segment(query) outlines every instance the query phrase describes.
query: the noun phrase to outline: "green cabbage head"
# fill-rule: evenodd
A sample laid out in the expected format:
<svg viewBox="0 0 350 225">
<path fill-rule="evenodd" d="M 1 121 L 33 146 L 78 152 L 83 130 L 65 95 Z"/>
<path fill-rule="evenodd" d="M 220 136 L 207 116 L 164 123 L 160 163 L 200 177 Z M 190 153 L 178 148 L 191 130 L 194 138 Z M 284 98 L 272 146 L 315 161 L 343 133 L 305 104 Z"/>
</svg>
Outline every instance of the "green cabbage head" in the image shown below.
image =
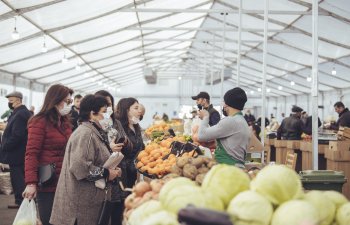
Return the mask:
<svg viewBox="0 0 350 225">
<path fill-rule="evenodd" d="M 142 222 L 142 225 L 179 225 L 176 215 L 164 210 L 162 210 L 150 216 Z"/>
<path fill-rule="evenodd" d="M 205 208 L 206 208 L 218 211 L 224 211 L 225 209 L 223 201 L 222 201 L 216 193 L 214 193 L 203 191 L 205 200 Z"/>
<path fill-rule="evenodd" d="M 233 224 L 265 225 L 269 225 L 272 217 L 273 212 L 273 208 L 271 203 L 265 198 L 259 194 L 255 192 L 251 191 L 244 191 L 237 195 L 230 203 L 228 207 L 227 211 L 231 216 Z"/>
<path fill-rule="evenodd" d="M 347 203 L 342 205 L 338 210 L 336 216 L 336 221 L 338 224 L 339 225 L 349 225 L 350 223 L 350 202 Z"/>
<path fill-rule="evenodd" d="M 165 209 L 172 213 L 173 213 L 177 214 L 180 209 L 184 208 L 188 205 L 190 204 L 199 207 L 204 207 L 206 206 L 206 202 L 204 194 L 201 188 L 197 186 L 187 185 L 188 186 L 185 185 L 180 187 L 171 189 L 162 199 L 160 199 L 161 203 L 164 208 Z"/>
<path fill-rule="evenodd" d="M 226 208 L 229 203 L 237 194 L 241 192 L 249 189 L 250 180 L 248 175 L 240 169 L 234 166 L 227 165 L 223 164 L 220 164 L 213 167 L 206 175 L 203 181 L 202 186 L 203 190 L 207 192 L 215 193 L 223 202 Z"/>
<path fill-rule="evenodd" d="M 335 204 L 336 208 L 337 209 L 344 204 L 348 202 L 347 198 L 342 194 L 336 191 L 324 191 L 323 194 L 325 195 Z"/>
<path fill-rule="evenodd" d="M 336 208 L 332 201 L 326 196 L 324 195 L 322 191 L 318 191 L 314 190 L 309 192 L 305 194 L 304 199 L 305 200 L 312 204 L 317 210 L 319 214 L 319 225 L 327 225 L 331 224 L 335 216 Z"/>
<path fill-rule="evenodd" d="M 302 200 L 292 200 L 282 204 L 278 207 L 273 215 L 271 225 L 291 225 L 314 224 L 318 224 L 319 219 L 318 216 L 319 216 L 317 211 L 315 207 L 310 203 L 306 201 Z"/>
<path fill-rule="evenodd" d="M 175 178 L 169 181 L 162 187 L 160 192 L 159 195 L 159 199 L 160 201 L 164 201 L 165 198 L 169 192 L 173 189 L 181 189 L 182 186 L 196 186 L 195 182 L 187 178 L 183 177 L 177 177 L 179 178 Z"/>
<path fill-rule="evenodd" d="M 275 205 L 279 205 L 287 201 L 294 199 L 300 198 L 302 191 L 302 187 L 300 179 L 297 173 L 293 170 L 283 165 L 269 165 L 262 169 L 251 183 L 251 190 L 255 191 L 259 193 L 265 197 L 271 202 Z"/>
<path fill-rule="evenodd" d="M 163 210 L 163 209 L 159 201 L 153 200 L 151 200 L 144 203 L 133 211 L 130 216 L 129 219 L 129 224 L 132 225 L 138 225 L 143 224 L 143 220 L 144 220 L 155 213 L 160 211 Z"/>
</svg>

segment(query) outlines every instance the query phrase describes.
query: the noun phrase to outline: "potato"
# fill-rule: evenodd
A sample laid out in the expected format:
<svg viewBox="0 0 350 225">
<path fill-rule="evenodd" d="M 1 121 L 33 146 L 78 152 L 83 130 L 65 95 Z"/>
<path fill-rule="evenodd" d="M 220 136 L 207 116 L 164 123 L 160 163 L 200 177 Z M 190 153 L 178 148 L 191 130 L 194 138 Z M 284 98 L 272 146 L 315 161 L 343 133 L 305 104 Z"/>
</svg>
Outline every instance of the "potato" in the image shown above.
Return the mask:
<svg viewBox="0 0 350 225">
<path fill-rule="evenodd" d="M 171 167 L 171 173 L 178 174 L 176 175 L 182 176 L 183 172 L 181 168 L 176 165 L 175 165 Z"/>
<path fill-rule="evenodd" d="M 195 166 L 197 167 L 195 168 L 199 168 L 205 163 L 204 158 L 200 157 L 198 158 L 196 158 L 192 159 L 191 164 Z"/>
<path fill-rule="evenodd" d="M 188 164 L 186 164 L 183 169 L 183 175 L 188 178 L 194 180 L 198 173 L 197 169 L 194 165 Z"/>
<path fill-rule="evenodd" d="M 215 161 L 212 161 L 208 163 L 207 166 L 209 168 L 211 168 L 217 164 Z"/>
<path fill-rule="evenodd" d="M 201 174 L 206 174 L 209 170 L 209 168 L 203 165 L 199 168 L 198 169 L 198 173 Z"/>
<path fill-rule="evenodd" d="M 200 186 L 201 185 L 203 181 L 206 174 L 198 174 L 196 177 L 195 182 L 196 180 L 196 184 L 197 182 Z"/>
<path fill-rule="evenodd" d="M 189 159 L 189 157 L 184 156 L 179 158 L 178 157 L 176 165 L 180 168 L 183 168 L 187 163 L 188 165 Z"/>
</svg>

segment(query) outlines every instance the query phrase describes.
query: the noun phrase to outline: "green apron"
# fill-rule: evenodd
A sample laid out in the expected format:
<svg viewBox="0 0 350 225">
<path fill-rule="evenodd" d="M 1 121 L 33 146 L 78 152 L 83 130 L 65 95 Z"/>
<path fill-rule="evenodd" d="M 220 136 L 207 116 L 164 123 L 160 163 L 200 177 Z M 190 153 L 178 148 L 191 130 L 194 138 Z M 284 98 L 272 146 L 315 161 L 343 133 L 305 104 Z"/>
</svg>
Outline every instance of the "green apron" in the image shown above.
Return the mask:
<svg viewBox="0 0 350 225">
<path fill-rule="evenodd" d="M 227 153 L 219 139 L 216 139 L 217 143 L 217 146 L 215 152 L 215 158 L 218 163 L 220 163 L 237 166 L 241 167 L 245 167 L 244 166 L 245 163 L 239 160 L 234 158 L 230 155 Z M 239 115 L 243 115 L 242 112 L 239 112 L 233 115 L 234 116 Z"/>
</svg>

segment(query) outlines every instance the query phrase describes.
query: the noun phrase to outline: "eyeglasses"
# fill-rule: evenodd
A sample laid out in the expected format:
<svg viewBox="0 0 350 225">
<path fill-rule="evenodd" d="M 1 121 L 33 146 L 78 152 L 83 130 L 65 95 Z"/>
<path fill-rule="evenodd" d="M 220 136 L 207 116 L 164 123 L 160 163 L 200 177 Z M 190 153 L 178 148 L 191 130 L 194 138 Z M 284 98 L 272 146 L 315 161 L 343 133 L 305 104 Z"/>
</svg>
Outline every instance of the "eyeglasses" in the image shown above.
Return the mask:
<svg viewBox="0 0 350 225">
<path fill-rule="evenodd" d="M 68 103 L 66 104 L 69 105 L 73 103 L 73 100 L 71 99 L 66 99 L 64 102 Z"/>
</svg>

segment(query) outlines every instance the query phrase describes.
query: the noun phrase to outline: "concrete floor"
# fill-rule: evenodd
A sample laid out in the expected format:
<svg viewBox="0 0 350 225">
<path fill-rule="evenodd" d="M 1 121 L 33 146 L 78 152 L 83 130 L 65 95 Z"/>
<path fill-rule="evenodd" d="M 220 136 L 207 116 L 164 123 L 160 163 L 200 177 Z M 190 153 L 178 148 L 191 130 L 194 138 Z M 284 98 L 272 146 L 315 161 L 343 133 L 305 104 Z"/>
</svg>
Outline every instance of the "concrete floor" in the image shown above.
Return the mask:
<svg viewBox="0 0 350 225">
<path fill-rule="evenodd" d="M 13 222 L 17 212 L 17 209 L 9 209 L 7 208 L 8 204 L 13 204 L 14 202 L 14 196 L 12 195 L 6 195 L 0 194 L 0 225 L 12 225 Z"/>
</svg>

